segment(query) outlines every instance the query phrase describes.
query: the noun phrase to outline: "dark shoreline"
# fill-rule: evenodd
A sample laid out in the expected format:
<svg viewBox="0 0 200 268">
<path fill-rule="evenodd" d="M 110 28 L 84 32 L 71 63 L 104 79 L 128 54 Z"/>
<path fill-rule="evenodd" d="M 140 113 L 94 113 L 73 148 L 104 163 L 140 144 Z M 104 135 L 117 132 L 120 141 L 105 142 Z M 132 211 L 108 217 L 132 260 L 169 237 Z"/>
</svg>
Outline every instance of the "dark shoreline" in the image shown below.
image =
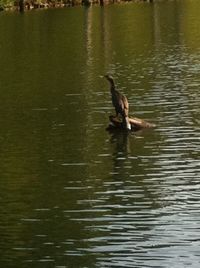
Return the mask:
<svg viewBox="0 0 200 268">
<path fill-rule="evenodd" d="M 139 2 L 148 3 L 152 3 L 156 0 L 68 0 L 54 1 L 48 0 L 39 2 L 32 0 L 19 0 L 12 3 L 14 4 L 7 5 L 3 5 L 0 0 L 0 11 L 17 11 L 21 12 L 29 10 L 38 9 L 47 9 L 60 8 L 64 8 L 83 5 L 82 6 L 100 5 L 101 6 L 110 4 L 121 3 Z"/>
</svg>

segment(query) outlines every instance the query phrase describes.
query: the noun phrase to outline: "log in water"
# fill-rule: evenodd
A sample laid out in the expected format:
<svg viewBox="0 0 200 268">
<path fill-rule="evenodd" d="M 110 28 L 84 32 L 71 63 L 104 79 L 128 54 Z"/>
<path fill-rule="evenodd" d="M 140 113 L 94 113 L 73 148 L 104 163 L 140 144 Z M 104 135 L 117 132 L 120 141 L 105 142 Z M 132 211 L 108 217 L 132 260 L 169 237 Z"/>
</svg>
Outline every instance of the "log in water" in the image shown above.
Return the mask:
<svg viewBox="0 0 200 268">
<path fill-rule="evenodd" d="M 145 120 L 134 117 L 130 117 L 129 120 L 130 125 L 131 123 L 131 131 L 137 131 L 146 128 L 154 128 L 156 125 L 152 123 L 145 121 Z M 124 130 L 124 128 L 122 122 L 119 118 L 112 115 L 110 116 L 109 117 L 110 123 L 108 127 L 107 126 L 107 130 L 119 129 Z"/>
</svg>

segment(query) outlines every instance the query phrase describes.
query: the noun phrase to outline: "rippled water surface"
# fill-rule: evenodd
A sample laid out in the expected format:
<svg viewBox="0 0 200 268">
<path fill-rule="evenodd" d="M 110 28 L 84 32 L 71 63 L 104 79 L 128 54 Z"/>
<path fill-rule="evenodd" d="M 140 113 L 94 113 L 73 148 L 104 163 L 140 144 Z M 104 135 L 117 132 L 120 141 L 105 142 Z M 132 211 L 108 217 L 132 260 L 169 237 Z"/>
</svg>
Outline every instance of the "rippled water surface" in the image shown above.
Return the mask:
<svg viewBox="0 0 200 268">
<path fill-rule="evenodd" d="M 184 1 L 161 2 L 153 4 L 142 3 L 107 6 L 103 8 L 95 7 L 87 9 L 79 7 L 60 10 L 32 11 L 22 15 L 15 13 L 0 14 L 0 156 L 0 266 L 5 268 L 10 267 L 54 267 L 59 268 L 70 267 L 160 267 L 200 267 L 200 92 L 200 4 L 198 0 Z M 102 77 L 108 71 L 114 76 L 117 86 L 128 97 L 130 105 L 130 114 L 147 120 L 156 124 L 156 128 L 129 134 L 119 132 L 111 133 L 106 131 L 109 115 L 113 113 L 108 85 Z"/>
</svg>

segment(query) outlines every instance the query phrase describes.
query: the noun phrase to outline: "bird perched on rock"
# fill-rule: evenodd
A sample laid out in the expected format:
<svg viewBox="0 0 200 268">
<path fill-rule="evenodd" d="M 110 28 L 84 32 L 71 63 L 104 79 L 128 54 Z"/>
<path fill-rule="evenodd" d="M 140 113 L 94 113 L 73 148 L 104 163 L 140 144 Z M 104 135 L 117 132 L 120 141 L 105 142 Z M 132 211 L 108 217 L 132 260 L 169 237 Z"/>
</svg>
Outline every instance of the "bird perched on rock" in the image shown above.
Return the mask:
<svg viewBox="0 0 200 268">
<path fill-rule="evenodd" d="M 116 89 L 115 84 L 113 78 L 109 75 L 105 75 L 105 78 L 109 81 L 110 85 L 110 90 L 112 99 L 112 103 L 115 108 L 116 114 L 117 117 L 119 114 L 123 117 L 122 118 L 123 127 L 130 130 L 131 129 L 131 125 L 130 125 L 128 116 L 129 108 L 129 104 L 127 98 L 117 90 Z"/>
</svg>

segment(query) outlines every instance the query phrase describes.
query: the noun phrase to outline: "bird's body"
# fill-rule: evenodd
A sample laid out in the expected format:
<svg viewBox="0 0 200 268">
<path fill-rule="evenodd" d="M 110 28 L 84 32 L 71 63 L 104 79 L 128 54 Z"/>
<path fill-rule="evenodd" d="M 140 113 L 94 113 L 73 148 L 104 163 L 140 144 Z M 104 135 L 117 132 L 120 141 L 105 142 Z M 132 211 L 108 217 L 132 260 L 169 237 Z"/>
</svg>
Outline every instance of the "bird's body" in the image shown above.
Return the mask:
<svg viewBox="0 0 200 268">
<path fill-rule="evenodd" d="M 123 116 L 128 116 L 129 105 L 128 102 L 127 98 L 118 91 L 116 90 L 112 90 L 111 93 L 112 99 L 112 103 L 115 108 L 116 114 L 117 117 L 120 113 L 121 116 L 125 115 Z"/>
<path fill-rule="evenodd" d="M 113 78 L 111 76 L 107 75 L 104 77 L 109 81 L 110 85 L 110 89 L 112 101 L 113 106 L 115 107 L 116 115 L 117 116 L 120 114 L 122 116 L 123 126 L 127 129 L 131 129 L 131 127 L 129 121 L 128 115 L 129 109 L 129 104 L 127 98 L 117 90 L 116 90 Z"/>
</svg>

